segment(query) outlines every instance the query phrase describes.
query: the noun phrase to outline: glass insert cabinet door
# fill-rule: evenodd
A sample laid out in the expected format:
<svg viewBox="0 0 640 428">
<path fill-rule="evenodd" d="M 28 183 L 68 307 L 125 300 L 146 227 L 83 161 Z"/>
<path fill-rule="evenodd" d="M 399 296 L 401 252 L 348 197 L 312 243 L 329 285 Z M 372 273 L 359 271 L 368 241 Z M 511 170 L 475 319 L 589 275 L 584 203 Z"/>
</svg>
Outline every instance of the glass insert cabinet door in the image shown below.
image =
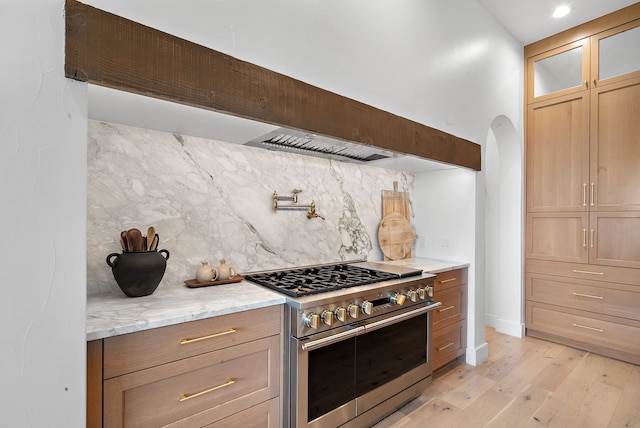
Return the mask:
<svg viewBox="0 0 640 428">
<path fill-rule="evenodd" d="M 583 82 L 582 73 L 582 65 L 583 47 L 579 46 L 569 50 L 534 62 L 534 97 L 538 97 L 563 90 L 581 86 Z"/>
<path fill-rule="evenodd" d="M 628 78 L 640 73 L 640 22 L 634 22 L 600 34 L 593 37 L 591 42 L 594 49 L 594 59 L 592 67 L 592 73 L 595 84 L 609 79 L 620 78 Z"/>
<path fill-rule="evenodd" d="M 527 71 L 534 79 L 528 79 L 528 102 L 541 100 L 553 96 L 558 96 L 582 90 L 589 89 L 589 56 L 590 46 L 588 38 L 540 54 L 529 58 Z"/>
</svg>

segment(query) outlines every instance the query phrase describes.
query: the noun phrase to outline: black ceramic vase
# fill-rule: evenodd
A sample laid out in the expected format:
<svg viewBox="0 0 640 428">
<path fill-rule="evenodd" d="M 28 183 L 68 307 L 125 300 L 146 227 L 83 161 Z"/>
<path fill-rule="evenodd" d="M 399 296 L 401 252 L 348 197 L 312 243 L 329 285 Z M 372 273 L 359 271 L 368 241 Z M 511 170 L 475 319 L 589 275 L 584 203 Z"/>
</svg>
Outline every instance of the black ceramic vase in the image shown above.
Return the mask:
<svg viewBox="0 0 640 428">
<path fill-rule="evenodd" d="M 107 264 L 111 267 L 115 280 L 123 292 L 130 297 L 138 297 L 150 295 L 156 290 L 165 272 L 166 266 L 166 262 L 169 258 L 169 251 L 164 249 L 157 251 L 131 252 L 113 253 L 108 255 L 106 259 Z"/>
</svg>

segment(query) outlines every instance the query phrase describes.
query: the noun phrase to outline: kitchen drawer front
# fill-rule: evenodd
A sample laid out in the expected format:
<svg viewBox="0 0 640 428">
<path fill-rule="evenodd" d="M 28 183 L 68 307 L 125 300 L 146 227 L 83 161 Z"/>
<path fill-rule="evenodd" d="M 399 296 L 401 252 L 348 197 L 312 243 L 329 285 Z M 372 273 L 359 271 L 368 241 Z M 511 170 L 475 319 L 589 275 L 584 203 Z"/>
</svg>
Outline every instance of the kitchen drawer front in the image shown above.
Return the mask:
<svg viewBox="0 0 640 428">
<path fill-rule="evenodd" d="M 182 426 L 203 426 L 278 396 L 280 378 L 280 339 L 278 335 L 254 341 L 110 379 L 104 381 L 104 426 L 111 427 L 133 426 L 137 427 Z"/>
<path fill-rule="evenodd" d="M 640 364 L 640 321 L 617 318 L 604 315 L 598 315 L 587 312 L 529 301 L 526 310 L 526 325 L 528 334 L 541 337 L 566 339 L 568 344 L 597 352 L 606 355 Z M 537 334 L 539 331 L 542 335 Z"/>
<path fill-rule="evenodd" d="M 279 401 L 278 397 L 271 400 L 257 405 L 216 422 L 205 427 L 207 428 L 278 428 L 281 426 L 280 422 Z"/>
<path fill-rule="evenodd" d="M 572 263 L 556 262 L 527 259 L 525 267 L 526 272 L 548 274 L 587 280 L 591 280 L 640 286 L 640 269 L 624 268 L 607 266 Z"/>
<path fill-rule="evenodd" d="M 190 322 L 112 337 L 104 339 L 104 378 L 106 379 L 208 352 L 280 333 L 282 322 L 282 307 L 279 305 Z"/>
<path fill-rule="evenodd" d="M 432 346 L 432 370 L 438 369 L 466 352 L 466 321 L 462 321 L 433 331 Z"/>
<path fill-rule="evenodd" d="M 567 278 L 533 273 L 527 273 L 525 286 L 526 299 L 593 312 L 630 319 L 640 320 L 640 287 Z"/>
<path fill-rule="evenodd" d="M 434 293 L 434 300 L 442 302 L 442 306 L 434 310 L 433 328 L 436 329 L 442 326 L 457 322 L 466 318 L 466 305 L 467 307 L 466 284 L 446 289 L 446 291 L 438 291 Z"/>
<path fill-rule="evenodd" d="M 439 291 L 443 291 L 449 288 L 461 285 L 462 284 L 466 284 L 467 282 L 468 269 L 466 268 L 459 269 L 437 273 L 434 284 L 435 293 L 437 294 Z"/>
</svg>

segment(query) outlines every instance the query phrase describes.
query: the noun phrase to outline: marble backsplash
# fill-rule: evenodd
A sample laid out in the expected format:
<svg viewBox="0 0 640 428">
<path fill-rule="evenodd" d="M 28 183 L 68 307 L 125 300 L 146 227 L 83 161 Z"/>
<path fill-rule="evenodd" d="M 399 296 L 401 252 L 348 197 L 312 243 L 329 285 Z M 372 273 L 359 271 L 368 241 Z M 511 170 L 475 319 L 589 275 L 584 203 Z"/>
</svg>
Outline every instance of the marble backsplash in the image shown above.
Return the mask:
<svg viewBox="0 0 640 428">
<path fill-rule="evenodd" d="M 167 249 L 170 253 L 166 272 L 158 290 L 184 286 L 184 280 L 194 278 L 196 270 L 205 259 L 214 267 L 224 258 L 240 272 L 245 272 L 357 259 L 381 260 L 383 256 L 378 243 L 377 232 L 381 217 L 381 190 L 391 190 L 396 180 L 400 190 L 414 194 L 414 175 L 403 172 L 300 155 L 277 152 L 216 141 L 94 121 L 90 121 L 88 131 L 87 225 L 87 293 L 91 295 L 108 293 L 121 294 L 105 258 L 111 253 L 122 251 L 119 242 L 120 231 L 136 227 L 145 233 L 148 226 L 154 226 L 160 238 L 159 249 Z M 289 195 L 294 188 L 304 190 L 298 196 L 298 204 L 316 203 L 318 213 L 326 219 L 308 219 L 305 211 L 272 211 L 272 194 Z"/>
</svg>

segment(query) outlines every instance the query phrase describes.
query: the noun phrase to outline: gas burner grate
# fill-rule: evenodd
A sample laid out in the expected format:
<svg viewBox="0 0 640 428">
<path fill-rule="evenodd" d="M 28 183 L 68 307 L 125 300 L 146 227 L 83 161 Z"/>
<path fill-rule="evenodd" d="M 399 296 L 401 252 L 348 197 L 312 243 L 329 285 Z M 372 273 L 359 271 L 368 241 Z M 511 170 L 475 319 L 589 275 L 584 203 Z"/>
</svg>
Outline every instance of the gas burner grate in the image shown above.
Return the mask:
<svg viewBox="0 0 640 428">
<path fill-rule="evenodd" d="M 314 267 L 298 268 L 268 272 L 245 275 L 245 279 L 292 297 L 299 297 L 326 292 L 357 286 L 371 284 L 397 278 L 398 274 L 345 264 L 335 264 Z"/>
</svg>

